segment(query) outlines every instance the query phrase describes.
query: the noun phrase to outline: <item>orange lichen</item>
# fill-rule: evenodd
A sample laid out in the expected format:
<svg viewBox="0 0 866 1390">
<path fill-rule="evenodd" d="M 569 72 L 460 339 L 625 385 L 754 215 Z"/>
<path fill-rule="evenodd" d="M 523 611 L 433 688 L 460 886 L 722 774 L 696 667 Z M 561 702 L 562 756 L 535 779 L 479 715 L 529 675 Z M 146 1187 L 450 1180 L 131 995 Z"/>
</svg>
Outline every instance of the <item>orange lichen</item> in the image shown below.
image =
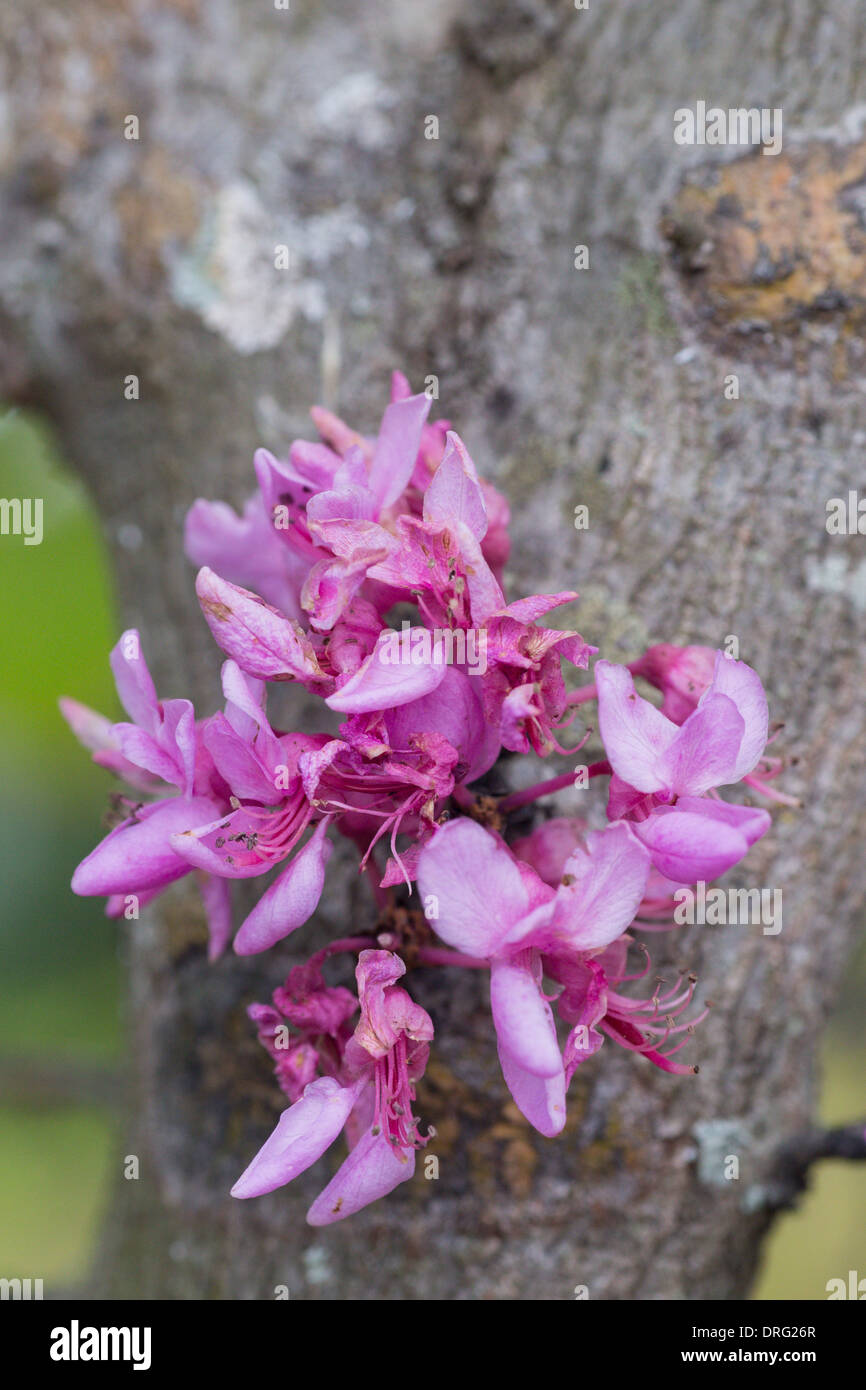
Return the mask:
<svg viewBox="0 0 866 1390">
<path fill-rule="evenodd" d="M 663 220 L 661 230 L 672 245 L 675 264 L 683 273 L 687 292 L 700 313 L 721 326 L 760 327 L 790 332 L 803 318 L 831 315 L 853 324 L 866 320 L 866 141 L 844 147 L 825 141 L 816 141 L 769 159 L 757 153 L 700 171 L 685 182 Z"/>
</svg>

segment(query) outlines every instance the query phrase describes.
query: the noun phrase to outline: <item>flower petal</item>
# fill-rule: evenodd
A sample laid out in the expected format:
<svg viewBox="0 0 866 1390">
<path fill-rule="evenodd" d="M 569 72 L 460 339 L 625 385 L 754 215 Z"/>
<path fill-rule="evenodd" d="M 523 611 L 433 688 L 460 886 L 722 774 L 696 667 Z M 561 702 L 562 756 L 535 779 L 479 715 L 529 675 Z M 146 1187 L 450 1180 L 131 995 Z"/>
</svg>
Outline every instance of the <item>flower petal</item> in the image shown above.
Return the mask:
<svg viewBox="0 0 866 1390">
<path fill-rule="evenodd" d="M 678 794 L 699 796 L 711 789 L 737 780 L 735 772 L 738 751 L 745 733 L 745 724 L 733 701 L 726 696 L 709 690 L 696 710 L 685 720 L 664 756 L 663 763 L 666 785 Z"/>
<path fill-rule="evenodd" d="M 644 894 L 650 869 L 650 855 L 624 821 L 587 834 L 585 848 L 579 846 L 565 863 L 563 877 L 570 881 L 559 886 L 550 932 L 557 939 L 566 941 L 573 950 L 588 951 L 605 947 L 627 930 L 633 920 Z"/>
<path fill-rule="evenodd" d="M 195 568 L 208 567 L 230 582 L 252 590 L 291 618 L 300 619 L 299 589 L 308 565 L 280 539 L 265 508 L 261 494 L 248 499 L 241 517 L 225 502 L 210 502 L 200 498 L 195 501 L 187 514 L 184 531 L 184 549 Z"/>
<path fill-rule="evenodd" d="M 562 1062 L 552 1012 L 540 989 L 540 962 L 533 963 L 531 953 L 521 954 L 521 959 L 514 961 L 496 959 L 491 962 L 491 1005 L 499 1046 L 520 1066 L 533 1075 L 551 1077 L 562 1071 Z"/>
<path fill-rule="evenodd" d="M 311 1083 L 306 1087 L 302 1097 L 282 1113 L 275 1129 L 232 1188 L 231 1195 L 237 1198 L 248 1198 L 263 1195 L 287 1183 L 311 1166 L 327 1149 L 343 1129 L 357 1097 L 359 1086 L 341 1087 L 334 1078 L 325 1077 Z"/>
<path fill-rule="evenodd" d="M 237 798 L 269 804 L 278 800 L 280 795 L 274 778 L 250 743 L 235 730 L 224 715 L 218 712 L 207 720 L 202 731 L 202 741 L 213 759 L 215 767 Z"/>
<path fill-rule="evenodd" d="M 110 655 L 110 664 L 115 680 L 119 697 L 131 720 L 145 729 L 154 731 L 159 719 L 159 706 L 154 684 L 141 651 L 139 633 L 133 628 L 123 633 Z"/>
<path fill-rule="evenodd" d="M 369 486 L 381 509 L 391 506 L 403 492 L 412 474 L 420 446 L 422 430 L 432 402 L 425 392 L 390 403 L 385 409 L 375 447 L 369 478 Z"/>
<path fill-rule="evenodd" d="M 720 876 L 744 857 L 751 842 L 747 834 L 757 839 L 770 825 L 768 812 L 754 808 L 735 807 L 707 798 L 685 798 L 674 807 L 659 807 L 648 819 L 632 827 L 649 851 L 654 865 L 662 874 L 682 884 L 690 884 L 700 879 L 709 881 Z"/>
<path fill-rule="evenodd" d="M 231 938 L 232 922 L 231 892 L 229 880 L 201 872 L 199 876 L 199 889 L 205 909 L 208 927 L 209 940 L 208 945 L 208 959 L 213 962 L 221 956 Z"/>
<path fill-rule="evenodd" d="M 730 781 L 739 781 L 754 768 L 765 748 L 768 736 L 768 708 L 766 695 L 760 678 L 754 670 L 745 663 L 726 657 L 724 653 L 717 652 L 711 690 L 732 699 L 744 722 L 745 730 Z"/>
<path fill-rule="evenodd" d="M 226 717 L 231 726 L 248 742 L 252 745 L 267 769 L 271 772 L 284 761 L 280 743 L 270 726 L 265 709 L 266 689 L 264 681 L 247 676 L 234 661 L 228 660 L 223 664 L 221 675 L 223 692 L 226 700 Z"/>
<path fill-rule="evenodd" d="M 374 649 L 348 681 L 324 701 L 332 709 L 348 713 L 364 713 L 398 707 L 428 694 L 440 685 L 448 668 L 441 645 L 431 644 L 431 660 L 417 664 L 401 658 L 403 651 L 410 650 L 412 634 L 426 629 L 412 628 L 408 635 L 409 641 L 400 646 L 401 635 L 388 628 L 380 634 Z"/>
<path fill-rule="evenodd" d="M 120 894 L 164 886 L 189 872 L 189 864 L 173 850 L 170 838 L 178 832 L 213 819 L 220 809 L 218 804 L 206 797 L 188 798 L 178 797 L 155 803 L 139 811 L 135 820 L 117 827 L 83 860 L 73 875 L 72 886 L 74 893 L 85 896 Z"/>
<path fill-rule="evenodd" d="M 327 1225 L 353 1214 L 365 1206 L 389 1193 L 401 1183 L 411 1178 L 415 1170 L 415 1150 L 398 1148 L 390 1144 L 383 1131 L 376 1135 L 369 1129 L 359 1140 L 328 1185 L 314 1202 L 307 1213 L 307 1222 L 314 1226 Z"/>
<path fill-rule="evenodd" d="M 418 863 L 418 889 L 426 911 L 433 898 L 437 915 L 429 918 L 442 940 L 468 954 L 487 957 L 493 954 L 500 940 L 528 909 L 529 899 L 520 871 L 506 847 L 475 822 L 462 817 L 440 827 L 421 853 Z"/>
<path fill-rule="evenodd" d="M 297 624 L 253 593 L 223 580 L 211 570 L 203 568 L 196 578 L 196 590 L 204 616 L 218 645 L 250 676 L 268 680 L 325 679 L 309 638 Z"/>
<path fill-rule="evenodd" d="M 487 512 L 476 469 L 460 437 L 454 431 L 449 431 L 446 438 L 446 448 L 431 484 L 424 496 L 423 513 L 425 520 L 440 521 L 448 524 L 458 521 L 463 522 L 478 540 L 483 539 L 487 529 Z"/>
<path fill-rule="evenodd" d="M 674 809 L 680 812 L 693 812 L 715 822 L 734 827 L 745 839 L 749 847 L 763 836 L 772 824 L 772 818 L 766 810 L 761 808 L 730 803 L 714 798 L 680 797 Z"/>
<path fill-rule="evenodd" d="M 334 847 L 326 837 L 328 819 L 319 823 L 313 836 L 264 894 L 240 927 L 234 941 L 234 952 L 243 956 L 255 954 L 269 948 L 306 922 L 316 909 L 322 893 L 326 866 Z"/>
<path fill-rule="evenodd" d="M 134 723 L 118 723 L 112 728 L 122 755 L 130 764 L 180 789 L 187 796 L 191 795 L 194 771 L 195 737 L 195 720 L 193 706 L 189 700 L 168 700 L 163 703 L 162 715 L 157 715 L 154 722 L 155 733 Z"/>
<path fill-rule="evenodd" d="M 504 1079 L 518 1108 L 533 1127 L 546 1137 L 555 1137 L 563 1129 L 566 1119 L 566 1093 L 565 1076 L 561 1061 L 559 1072 L 551 1077 L 540 1077 L 526 1070 L 500 1046 L 498 1053 Z"/>
<path fill-rule="evenodd" d="M 75 700 L 68 697 L 60 697 L 58 703 L 61 713 L 73 733 L 84 747 L 92 751 L 117 751 L 117 741 L 112 731 L 114 727 L 113 721 Z"/>
<path fill-rule="evenodd" d="M 666 789 L 664 754 L 679 732 L 678 728 L 647 701 L 637 695 L 632 677 L 626 667 L 599 660 L 595 667 L 598 702 L 599 728 L 608 758 L 616 775 L 643 793 Z"/>
</svg>

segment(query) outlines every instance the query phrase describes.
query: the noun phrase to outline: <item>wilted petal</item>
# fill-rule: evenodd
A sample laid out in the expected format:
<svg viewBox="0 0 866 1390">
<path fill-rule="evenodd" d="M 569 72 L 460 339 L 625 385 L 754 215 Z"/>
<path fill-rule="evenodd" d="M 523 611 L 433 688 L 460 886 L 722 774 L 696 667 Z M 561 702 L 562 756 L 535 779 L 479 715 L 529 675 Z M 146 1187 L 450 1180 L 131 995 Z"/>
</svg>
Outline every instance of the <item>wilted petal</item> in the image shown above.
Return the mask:
<svg viewBox="0 0 866 1390">
<path fill-rule="evenodd" d="M 524 726 L 526 721 L 540 718 L 543 714 L 543 708 L 539 699 L 538 686 L 534 683 L 525 683 L 514 687 L 504 699 L 500 713 L 501 722 L 500 735 L 503 746 L 511 751 L 520 752 L 528 752 L 530 748 L 529 739 Z"/>
<path fill-rule="evenodd" d="M 299 626 L 251 592 L 223 580 L 211 570 L 204 568 L 197 577 L 196 590 L 203 613 L 217 643 L 248 675 L 267 680 L 324 679 L 311 642 Z"/>
<path fill-rule="evenodd" d="M 564 604 L 579 599 L 579 594 L 575 591 L 563 591 L 555 594 L 534 595 L 513 602 L 501 610 L 495 617 L 509 617 L 521 623 L 532 623 L 552 610 Z"/>
<path fill-rule="evenodd" d="M 314 1226 L 327 1225 L 352 1214 L 389 1193 L 401 1183 L 411 1178 L 415 1170 L 415 1150 L 398 1148 L 391 1145 L 383 1131 L 376 1135 L 369 1129 L 360 1139 L 328 1185 L 314 1202 L 307 1213 L 307 1222 Z"/>
<path fill-rule="evenodd" d="M 395 986 L 395 981 L 405 975 L 406 965 L 395 953 L 385 950 L 368 949 L 360 952 L 356 973 L 361 1014 L 354 1036 L 354 1041 L 375 1059 L 383 1057 L 396 1046 L 402 1032 L 415 1041 L 431 1041 L 433 1036 L 433 1025 L 426 1011 L 412 1000 L 403 988 Z"/>
</svg>

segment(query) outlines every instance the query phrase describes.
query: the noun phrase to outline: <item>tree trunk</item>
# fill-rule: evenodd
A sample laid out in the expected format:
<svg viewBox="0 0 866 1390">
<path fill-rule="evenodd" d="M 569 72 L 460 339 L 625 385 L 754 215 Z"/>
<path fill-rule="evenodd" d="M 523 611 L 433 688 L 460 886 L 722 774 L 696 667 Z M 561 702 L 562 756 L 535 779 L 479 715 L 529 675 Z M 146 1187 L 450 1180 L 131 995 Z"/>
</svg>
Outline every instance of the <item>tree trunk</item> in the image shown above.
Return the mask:
<svg viewBox="0 0 866 1390">
<path fill-rule="evenodd" d="M 140 1181 L 118 1181 L 95 1290 L 112 1298 L 261 1298 L 286 1284 L 293 1299 L 568 1299 L 584 1284 L 591 1298 L 737 1298 L 747 1295 L 771 1212 L 776 1150 L 812 1116 L 817 1045 L 855 937 L 866 865 L 854 816 L 864 777 L 863 641 L 866 582 L 861 538 L 827 535 L 824 505 L 857 484 L 866 429 L 862 384 L 866 158 L 855 124 L 866 81 L 858 0 L 713 0 L 591 0 L 587 11 L 541 0 L 293 1 L 286 12 L 255 0 L 85 0 L 64 11 L 26 0 L 0 18 L 8 126 L 1 144 L 0 392 L 50 410 L 67 453 L 91 485 L 116 554 L 124 623 L 138 626 L 161 693 L 194 695 L 199 715 L 217 707 L 220 656 L 198 611 L 181 543 L 182 514 L 197 495 L 240 502 L 252 488 L 251 450 L 310 434 L 306 406 L 321 400 L 372 432 L 395 365 L 420 389 L 430 374 L 480 469 L 510 497 L 514 519 L 509 594 L 578 587 L 581 632 L 613 660 L 631 660 L 648 641 L 740 642 L 740 655 L 765 677 L 785 751 L 800 758 L 784 783 L 807 804 L 781 813 L 732 881 L 784 889 L 784 930 L 698 927 L 652 939 L 654 965 L 694 967 L 716 1007 L 689 1047 L 701 1074 L 673 1079 L 608 1043 L 572 1083 L 566 1134 L 542 1140 L 516 1115 L 499 1073 L 482 979 L 473 972 L 414 971 L 410 989 L 437 1022 L 436 1049 L 418 1112 L 438 1127 L 439 1181 L 421 1177 L 347 1222 L 314 1231 L 303 1220 L 323 1166 L 266 1199 L 235 1203 L 227 1193 L 283 1104 L 244 1014 L 318 938 L 253 959 L 206 964 L 195 892 L 179 886 L 163 911 L 128 925 L 133 1069 L 128 1152 L 141 1157 Z M 784 148 L 780 155 L 674 143 L 674 110 L 696 103 L 784 108 Z M 330 877 L 316 932 L 367 928 L 371 906 L 346 853 Z M 311 728 L 312 706 L 296 692 L 292 718 Z M 575 505 L 589 506 L 589 530 L 574 529 Z M 725 1156 L 739 1157 L 739 1180 L 725 1180 Z M 277 246 L 289 247 L 290 269 L 274 269 Z M 588 246 L 589 269 L 575 269 L 575 246 Z M 129 375 L 140 378 L 140 399 L 124 398 Z"/>
</svg>

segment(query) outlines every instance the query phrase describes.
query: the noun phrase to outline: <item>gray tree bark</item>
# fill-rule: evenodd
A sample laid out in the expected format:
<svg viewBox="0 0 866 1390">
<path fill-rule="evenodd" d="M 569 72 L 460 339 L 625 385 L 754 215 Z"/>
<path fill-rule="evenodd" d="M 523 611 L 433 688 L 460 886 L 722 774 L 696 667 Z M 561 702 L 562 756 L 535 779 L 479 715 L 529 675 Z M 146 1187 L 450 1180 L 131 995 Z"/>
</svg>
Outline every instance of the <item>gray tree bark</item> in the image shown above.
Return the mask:
<svg viewBox="0 0 866 1390">
<path fill-rule="evenodd" d="M 418 1110 L 439 1128 L 440 1180 L 414 1182 L 346 1223 L 314 1232 L 303 1221 L 322 1168 L 260 1202 L 232 1202 L 227 1190 L 273 1123 L 282 1101 L 243 1015 L 314 941 L 251 961 L 205 962 L 201 913 L 186 887 L 128 932 L 132 1056 L 128 1152 L 141 1156 L 141 1181 L 119 1181 L 94 1289 L 107 1297 L 260 1298 L 287 1284 L 294 1299 L 569 1299 L 579 1283 L 595 1298 L 744 1298 L 772 1212 L 776 1151 L 812 1117 L 817 1045 L 858 927 L 866 874 L 857 815 L 864 777 L 866 574 L 862 537 L 828 537 L 824 503 L 858 484 L 866 423 L 861 375 L 866 243 L 859 105 L 866 97 L 865 27 L 857 0 L 591 1 L 584 12 L 561 0 L 378 0 L 293 0 L 287 12 L 264 0 L 88 0 L 66 9 L 26 0 L 2 13 L 0 394 L 48 409 L 67 453 L 90 484 L 115 552 L 125 624 L 139 626 L 162 693 L 192 693 L 202 715 L 217 706 L 219 655 L 198 612 L 180 538 L 183 512 L 197 494 L 240 502 L 251 489 L 251 450 L 309 434 L 306 406 L 322 399 L 368 430 L 375 428 L 391 368 L 440 377 L 441 407 L 514 507 L 511 593 L 578 587 L 581 631 L 613 659 L 630 660 L 647 641 L 739 642 L 742 657 L 764 674 L 786 751 L 800 759 L 784 780 L 806 807 L 782 811 L 733 881 L 784 889 L 784 931 L 696 928 L 651 943 L 662 972 L 681 960 L 697 970 L 716 1007 L 691 1044 L 700 1076 L 673 1079 L 608 1044 L 574 1079 L 566 1134 L 546 1142 L 518 1118 L 499 1075 L 481 979 L 416 970 L 409 986 L 437 1021 L 437 1044 Z M 779 156 L 674 144 L 674 109 L 696 102 L 784 109 L 784 150 Z M 331 876 L 318 933 L 367 928 L 370 908 L 347 859 Z M 723 1180 L 726 1154 L 740 1157 L 740 1180 Z M 273 268 L 278 244 L 289 246 L 291 270 Z M 572 525 L 578 503 L 589 505 L 589 531 Z M 124 399 L 127 375 L 140 377 L 140 400 Z M 725 376 L 737 374 L 740 399 L 725 400 Z M 576 245 L 589 247 L 589 269 L 574 268 Z"/>
</svg>

